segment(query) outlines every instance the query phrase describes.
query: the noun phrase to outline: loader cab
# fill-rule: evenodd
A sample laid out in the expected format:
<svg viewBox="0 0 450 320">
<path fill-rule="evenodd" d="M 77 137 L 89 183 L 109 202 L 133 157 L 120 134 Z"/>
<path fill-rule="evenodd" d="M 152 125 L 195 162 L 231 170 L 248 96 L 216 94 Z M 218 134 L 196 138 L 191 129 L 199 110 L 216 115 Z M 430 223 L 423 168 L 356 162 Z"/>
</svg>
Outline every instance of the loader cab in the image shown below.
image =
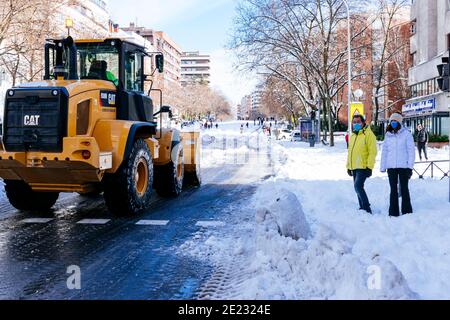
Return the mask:
<svg viewBox="0 0 450 320">
<path fill-rule="evenodd" d="M 45 49 L 45 80 L 74 80 L 81 81 L 98 80 L 112 82 L 116 88 L 117 119 L 134 121 L 153 122 L 154 107 L 152 99 L 144 92 L 144 84 L 146 80 L 145 69 L 145 63 L 146 57 L 153 58 L 146 52 L 145 48 L 133 43 L 120 39 L 92 40 L 83 40 L 75 41 L 70 37 L 63 40 L 48 40 Z M 155 62 L 158 71 L 163 72 L 163 59 L 162 55 L 156 55 Z"/>
</svg>

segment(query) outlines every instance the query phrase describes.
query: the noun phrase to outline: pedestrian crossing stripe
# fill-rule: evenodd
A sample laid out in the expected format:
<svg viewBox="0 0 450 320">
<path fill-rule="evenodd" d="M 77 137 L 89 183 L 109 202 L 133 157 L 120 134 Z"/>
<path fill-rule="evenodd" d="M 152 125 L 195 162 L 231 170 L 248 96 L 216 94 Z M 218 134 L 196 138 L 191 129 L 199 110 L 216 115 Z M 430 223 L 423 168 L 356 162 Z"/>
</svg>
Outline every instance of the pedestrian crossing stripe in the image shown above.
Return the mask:
<svg viewBox="0 0 450 320">
<path fill-rule="evenodd" d="M 109 219 L 84 219 L 78 222 L 77 223 L 77 224 L 92 225 L 102 225 L 106 224 L 112 220 Z"/>
<path fill-rule="evenodd" d="M 171 221 L 165 220 L 141 220 L 137 222 L 136 225 L 145 226 L 166 226 Z"/>
<path fill-rule="evenodd" d="M 225 223 L 220 221 L 198 221 L 196 224 L 196 226 L 205 228 L 214 227 L 221 227 L 225 225 Z"/>
<path fill-rule="evenodd" d="M 21 221 L 21 223 L 30 224 L 45 224 L 50 222 L 54 220 L 53 218 L 28 218 L 30 219 L 25 219 Z"/>
</svg>

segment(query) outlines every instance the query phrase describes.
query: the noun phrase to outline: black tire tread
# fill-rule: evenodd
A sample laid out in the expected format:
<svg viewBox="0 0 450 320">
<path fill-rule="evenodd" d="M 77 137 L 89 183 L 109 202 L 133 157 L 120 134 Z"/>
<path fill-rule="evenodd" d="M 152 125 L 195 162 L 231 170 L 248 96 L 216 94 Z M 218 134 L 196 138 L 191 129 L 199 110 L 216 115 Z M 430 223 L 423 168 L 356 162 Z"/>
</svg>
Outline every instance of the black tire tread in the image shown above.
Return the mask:
<svg viewBox="0 0 450 320">
<path fill-rule="evenodd" d="M 144 211 L 149 207 L 152 194 L 153 174 L 153 162 L 151 153 L 146 142 L 142 139 L 137 139 L 129 156 L 115 174 L 106 174 L 103 180 L 104 198 L 107 206 L 112 213 L 118 215 L 133 215 L 138 214 Z M 133 174 L 133 168 L 137 154 L 141 150 L 145 150 L 148 158 L 147 161 L 150 165 L 149 172 L 149 179 L 150 179 L 148 191 L 142 199 L 138 197 L 134 187 Z"/>
<path fill-rule="evenodd" d="M 12 206 L 19 210 L 26 211 L 46 211 L 52 208 L 55 204 L 59 197 L 59 192 L 36 192 L 32 190 L 30 186 L 23 181 L 12 181 L 5 181 L 5 190 L 7 197 L 9 201 Z"/>
</svg>

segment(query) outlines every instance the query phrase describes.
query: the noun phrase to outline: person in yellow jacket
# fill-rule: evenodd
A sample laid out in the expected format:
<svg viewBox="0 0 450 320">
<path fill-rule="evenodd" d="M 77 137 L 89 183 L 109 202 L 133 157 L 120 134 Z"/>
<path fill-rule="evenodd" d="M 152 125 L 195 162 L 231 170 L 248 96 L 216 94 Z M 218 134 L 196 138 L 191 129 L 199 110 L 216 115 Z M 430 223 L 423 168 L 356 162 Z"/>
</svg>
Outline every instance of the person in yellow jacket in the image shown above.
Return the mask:
<svg viewBox="0 0 450 320">
<path fill-rule="evenodd" d="M 355 190 L 359 201 L 360 209 L 372 214 L 371 206 L 366 192 L 364 188 L 366 180 L 372 176 L 372 172 L 374 168 L 377 154 L 377 141 L 375 135 L 366 123 L 364 116 L 360 115 L 355 115 L 353 118 L 353 133 L 349 140 L 349 144 L 347 166 L 349 176 L 353 177 Z"/>
</svg>

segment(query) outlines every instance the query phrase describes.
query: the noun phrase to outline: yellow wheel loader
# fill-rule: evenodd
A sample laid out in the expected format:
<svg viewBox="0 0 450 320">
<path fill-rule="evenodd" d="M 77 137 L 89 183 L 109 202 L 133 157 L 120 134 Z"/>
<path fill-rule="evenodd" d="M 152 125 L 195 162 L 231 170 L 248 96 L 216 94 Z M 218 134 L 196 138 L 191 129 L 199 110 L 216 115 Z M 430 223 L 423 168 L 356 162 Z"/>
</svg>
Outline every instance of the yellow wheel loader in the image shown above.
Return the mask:
<svg viewBox="0 0 450 320">
<path fill-rule="evenodd" d="M 162 91 L 151 89 L 145 94 L 144 85 L 156 71 L 163 72 L 165 59 L 161 53 L 148 53 L 144 47 L 122 39 L 86 40 L 75 41 L 70 37 L 60 40 L 48 40 L 45 46 L 45 73 L 43 81 L 23 84 L 7 91 L 4 110 L 3 133 L 0 149 L 0 177 L 4 180 L 6 194 L 11 204 L 19 210 L 37 211 L 50 209 L 56 202 L 60 192 L 77 192 L 83 195 L 103 192 L 107 207 L 115 214 L 137 214 L 149 208 L 153 189 L 162 196 L 173 197 L 180 194 L 184 184 L 200 185 L 200 151 L 199 134 L 195 132 L 182 132 L 170 127 L 171 107 L 162 105 Z M 155 112 L 150 92 L 155 91 L 160 94 L 159 109 Z M 149 75 L 144 74 L 145 64 L 149 61 L 154 61 L 153 73 Z"/>
</svg>

